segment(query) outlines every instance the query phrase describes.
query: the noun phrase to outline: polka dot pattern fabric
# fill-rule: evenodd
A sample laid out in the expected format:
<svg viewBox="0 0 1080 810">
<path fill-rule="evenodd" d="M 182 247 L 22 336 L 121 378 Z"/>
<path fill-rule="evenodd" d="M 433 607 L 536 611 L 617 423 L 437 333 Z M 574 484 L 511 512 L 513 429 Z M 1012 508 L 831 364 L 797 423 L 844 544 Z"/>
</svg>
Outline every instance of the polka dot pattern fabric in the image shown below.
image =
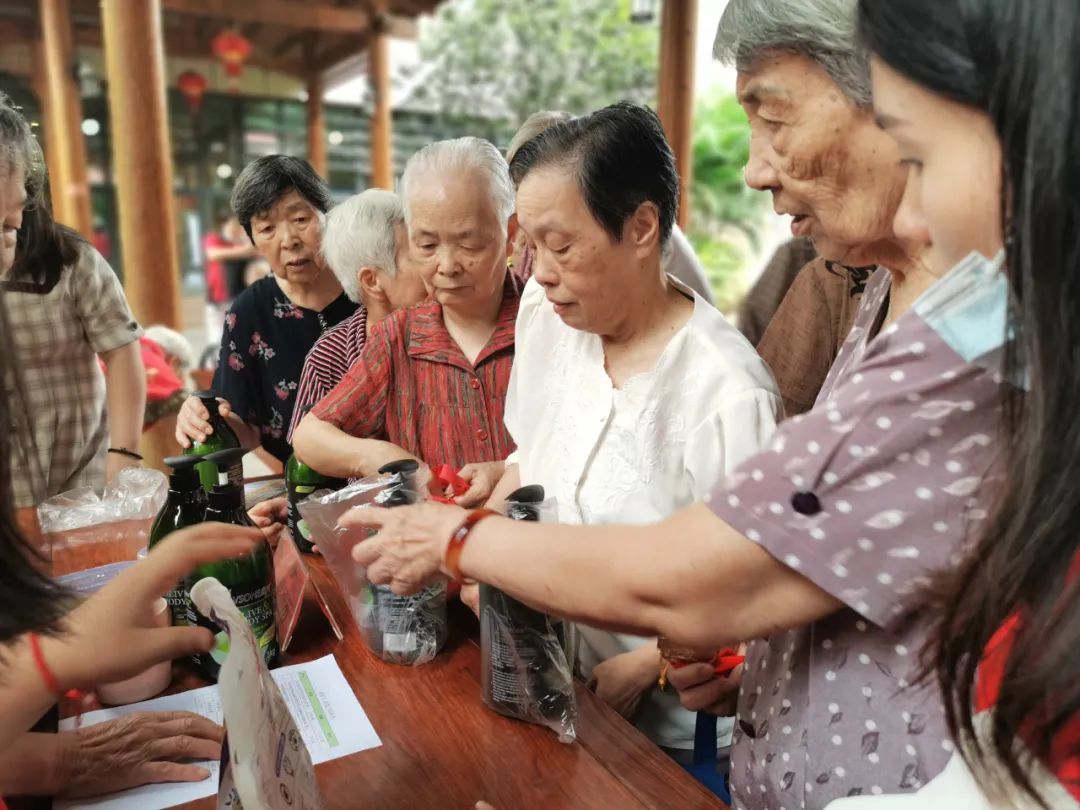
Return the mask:
<svg viewBox="0 0 1080 810">
<path fill-rule="evenodd" d="M 987 355 L 967 360 L 937 332 L 932 319 L 914 309 L 870 339 L 888 304 L 889 272 L 880 269 L 871 280 L 854 326 L 812 412 L 784 423 L 767 451 L 744 463 L 709 500 L 710 507 L 730 525 L 845 604 L 846 608 L 813 625 L 752 642 L 740 696 L 732 759 L 734 806 L 748 810 L 821 808 L 837 797 L 911 792 L 942 771 L 953 749 L 934 690 L 913 686 L 923 634 L 910 612 L 928 573 L 953 561 L 986 517 L 1002 382 Z"/>
</svg>

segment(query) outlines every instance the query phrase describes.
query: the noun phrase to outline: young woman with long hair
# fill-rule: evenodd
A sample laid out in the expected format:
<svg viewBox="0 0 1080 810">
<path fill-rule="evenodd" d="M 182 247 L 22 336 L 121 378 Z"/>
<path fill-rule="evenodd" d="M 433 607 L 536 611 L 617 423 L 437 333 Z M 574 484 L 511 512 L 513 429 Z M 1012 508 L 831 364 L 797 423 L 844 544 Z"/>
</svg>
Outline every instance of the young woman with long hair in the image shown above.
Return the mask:
<svg viewBox="0 0 1080 810">
<path fill-rule="evenodd" d="M 860 0 L 860 30 L 873 56 L 875 110 L 883 127 L 894 136 L 910 172 L 907 195 L 895 222 L 899 236 L 927 237 L 944 263 L 960 260 L 972 250 L 990 258 L 1004 249 L 1004 272 L 1014 305 L 1008 325 L 972 322 L 972 329 L 1008 328 L 1015 338 L 1003 359 L 1003 375 L 1025 384 L 1007 390 L 1000 438 L 1002 486 L 989 520 L 962 565 L 939 576 L 933 590 L 936 618 L 926 651 L 928 671 L 941 683 L 948 722 L 971 773 L 957 759 L 926 792 L 911 797 L 916 806 L 1019 806 L 1073 807 L 1080 797 L 1080 493 L 1070 473 L 1080 455 L 1080 425 L 1075 408 L 1080 393 L 1080 6 L 1067 0 L 953 0 Z"/>
<path fill-rule="evenodd" d="M 85 485 L 100 491 L 123 467 L 137 464 L 145 401 L 145 374 L 137 341 L 141 331 L 130 312 L 119 279 L 98 252 L 76 232 L 54 221 L 48 203 L 47 176 L 38 146 L 23 115 L 5 103 L 0 108 L 5 128 L 17 133 L 29 155 L 24 183 L 24 202 L 12 266 L 0 277 L 10 338 L 7 350 L 17 359 L 28 418 L 23 453 L 9 455 L 6 464 L 19 472 L 10 476 L 17 508 L 32 507 L 51 496 Z"/>
</svg>

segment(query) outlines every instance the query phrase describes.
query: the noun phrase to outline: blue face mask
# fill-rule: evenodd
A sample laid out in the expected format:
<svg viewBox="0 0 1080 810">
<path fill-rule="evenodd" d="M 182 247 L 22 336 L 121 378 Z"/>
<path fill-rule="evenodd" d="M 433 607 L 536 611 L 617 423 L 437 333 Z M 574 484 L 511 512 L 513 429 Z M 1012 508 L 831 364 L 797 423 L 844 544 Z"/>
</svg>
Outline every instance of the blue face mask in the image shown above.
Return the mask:
<svg viewBox="0 0 1080 810">
<path fill-rule="evenodd" d="M 959 263 L 920 297 L 913 306 L 912 310 L 967 362 L 1000 367 L 1001 350 L 1014 336 L 1008 322 L 1012 301 L 1006 277 L 1001 271 L 1005 257 L 1003 250 L 992 260 L 975 251 Z"/>
</svg>

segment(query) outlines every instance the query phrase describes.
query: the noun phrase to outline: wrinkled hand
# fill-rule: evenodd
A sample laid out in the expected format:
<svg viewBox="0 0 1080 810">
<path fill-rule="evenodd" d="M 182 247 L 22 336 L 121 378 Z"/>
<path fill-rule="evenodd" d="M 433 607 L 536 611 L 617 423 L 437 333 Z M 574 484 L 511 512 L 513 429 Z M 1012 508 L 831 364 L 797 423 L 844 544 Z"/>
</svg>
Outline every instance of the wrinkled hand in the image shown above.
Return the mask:
<svg viewBox="0 0 1080 810">
<path fill-rule="evenodd" d="M 186 712 L 139 712 L 118 719 L 85 727 L 73 732 L 61 732 L 58 739 L 62 744 L 57 764 L 59 795 L 65 798 L 82 798 L 102 795 L 150 783 L 169 782 L 195 782 L 208 778 L 210 771 L 187 760 L 219 760 L 224 729 L 204 717 Z"/>
<path fill-rule="evenodd" d="M 123 469 L 130 467 L 141 467 L 142 463 L 137 459 L 118 453 L 107 453 L 106 462 L 106 482 L 112 482 Z"/>
<path fill-rule="evenodd" d="M 666 681 L 679 692 L 680 701 L 683 707 L 691 711 L 703 711 L 720 716 L 730 716 L 735 714 L 738 693 L 745 665 L 739 664 L 728 677 L 718 677 L 712 664 L 704 663 L 693 663 L 677 669 L 673 667 L 668 670 Z"/>
<path fill-rule="evenodd" d="M 601 663 L 594 668 L 586 686 L 593 690 L 597 696 L 625 718 L 630 719 L 636 711 L 644 694 L 657 683 L 659 658 L 657 648 L 654 643 L 628 653 L 618 655 Z"/>
<path fill-rule="evenodd" d="M 499 482 L 505 470 L 505 462 L 499 461 L 469 464 L 462 468 L 458 473 L 461 478 L 470 484 L 468 491 L 454 499 L 457 504 L 465 508 L 473 508 L 481 506 L 486 502 Z M 447 491 L 446 495 L 451 497 L 454 493 Z"/>
<path fill-rule="evenodd" d="M 353 559 L 366 568 L 367 579 L 375 584 L 387 584 L 395 594 L 417 593 L 443 572 L 445 553 L 450 537 L 466 516 L 466 511 L 459 507 L 428 502 L 406 507 L 354 509 L 346 513 L 338 523 L 343 528 L 376 529 L 379 533 L 356 544 L 353 549 Z"/>
<path fill-rule="evenodd" d="M 272 547 L 275 547 L 281 533 L 287 524 L 288 516 L 288 499 L 283 496 L 263 501 L 252 507 L 248 512 L 248 516 L 263 533 Z"/>
<path fill-rule="evenodd" d="M 193 441 L 204 442 L 208 436 L 212 434 L 213 430 L 209 422 L 210 414 L 197 397 L 190 396 L 183 404 L 177 416 L 177 422 L 175 437 L 179 444 L 185 449 L 190 447 Z M 223 417 L 229 416 L 232 412 L 231 406 L 226 400 L 219 398 L 218 412 Z"/>
<path fill-rule="evenodd" d="M 210 650 L 213 640 L 209 629 L 194 627 L 151 627 L 152 603 L 173 588 L 176 582 L 204 563 L 241 556 L 249 552 L 262 538 L 258 530 L 214 523 L 175 532 L 154 548 L 145 559 L 127 569 L 94 595 L 84 601 L 65 618 L 63 635 L 42 638 L 41 644 L 45 659 L 63 689 L 83 689 L 132 677 L 156 663 Z"/>
</svg>

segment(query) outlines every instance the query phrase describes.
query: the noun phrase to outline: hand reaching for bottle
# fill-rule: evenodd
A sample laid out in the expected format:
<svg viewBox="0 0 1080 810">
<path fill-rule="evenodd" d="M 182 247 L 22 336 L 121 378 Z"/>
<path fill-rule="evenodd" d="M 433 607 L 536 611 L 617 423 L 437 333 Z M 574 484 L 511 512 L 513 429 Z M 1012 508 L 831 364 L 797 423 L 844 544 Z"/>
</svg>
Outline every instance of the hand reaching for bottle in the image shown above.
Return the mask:
<svg viewBox="0 0 1080 810">
<path fill-rule="evenodd" d="M 186 449 L 191 447 L 193 441 L 198 442 L 205 442 L 208 436 L 214 432 L 210 423 L 211 415 L 198 397 L 190 396 L 183 404 L 177 417 L 175 437 L 179 444 Z M 219 398 L 218 403 L 219 414 L 225 419 L 232 413 L 231 406 L 226 400 Z"/>
<path fill-rule="evenodd" d="M 201 564 L 241 556 L 250 552 L 261 537 L 259 530 L 214 523 L 177 531 L 155 547 L 145 559 L 129 568 L 71 612 L 64 621 L 62 634 L 40 639 L 45 661 L 62 689 L 87 689 L 99 684 L 122 680 L 144 671 L 153 664 L 209 650 L 214 638 L 208 629 L 196 627 L 152 627 L 148 620 L 153 602 L 171 589 L 175 583 Z"/>
<path fill-rule="evenodd" d="M 276 548 L 277 541 L 287 522 L 288 512 L 288 499 L 283 496 L 263 501 L 252 507 L 248 512 L 249 517 L 262 532 L 272 547 Z"/>
</svg>

